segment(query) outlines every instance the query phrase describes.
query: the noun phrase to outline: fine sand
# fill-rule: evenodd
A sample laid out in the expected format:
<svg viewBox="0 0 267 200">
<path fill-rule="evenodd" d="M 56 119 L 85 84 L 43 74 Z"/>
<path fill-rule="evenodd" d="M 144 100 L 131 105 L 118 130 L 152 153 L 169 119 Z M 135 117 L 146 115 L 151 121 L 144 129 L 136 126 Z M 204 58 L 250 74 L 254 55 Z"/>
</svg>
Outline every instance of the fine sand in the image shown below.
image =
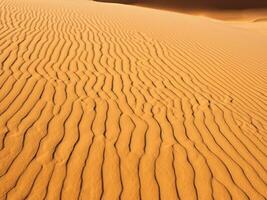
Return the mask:
<svg viewBox="0 0 267 200">
<path fill-rule="evenodd" d="M 133 6 L 96 2 L 85 0 L 0 0 L 0 199 L 18 200 L 23 199 L 110 200 L 117 199 L 174 200 L 178 199 L 191 200 L 229 199 L 240 200 L 246 199 L 263 200 L 267 198 L 267 20 L 261 16 L 250 22 L 226 22 L 199 16 L 188 15 Z"/>
</svg>

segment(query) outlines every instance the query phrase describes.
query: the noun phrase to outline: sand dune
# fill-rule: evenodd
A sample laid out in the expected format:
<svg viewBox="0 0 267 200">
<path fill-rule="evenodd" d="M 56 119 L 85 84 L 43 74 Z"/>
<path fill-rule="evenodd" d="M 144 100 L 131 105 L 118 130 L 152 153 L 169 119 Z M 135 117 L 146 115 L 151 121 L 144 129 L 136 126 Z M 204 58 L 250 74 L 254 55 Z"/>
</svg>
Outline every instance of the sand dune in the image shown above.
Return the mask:
<svg viewBox="0 0 267 200">
<path fill-rule="evenodd" d="M 262 8 L 267 7 L 267 2 L 264 0 L 212 0 L 96 0 L 94 1 L 107 2 L 133 4 L 144 4 L 153 6 L 175 8 L 191 8 L 198 9 L 196 8 L 207 9 L 235 9 Z"/>
<path fill-rule="evenodd" d="M 263 18 L 267 18 L 267 1 L 263 0 L 196 0 L 150 0 L 93 0 L 98 2 L 115 3 L 127 4 L 137 6 L 147 7 L 156 9 L 172 11 L 177 12 L 194 15 L 205 16 L 213 18 L 223 20 L 232 21 L 239 20 L 237 21 L 255 20 Z"/>
<path fill-rule="evenodd" d="M 1 0 L 0 5 L 0 199 L 154 199 L 204 199 L 246 199 L 263 200 L 267 197 L 267 37 L 261 30 L 267 27 L 266 22 L 250 23 L 229 23 L 202 17 L 115 4 L 100 3 L 84 0 Z"/>
</svg>

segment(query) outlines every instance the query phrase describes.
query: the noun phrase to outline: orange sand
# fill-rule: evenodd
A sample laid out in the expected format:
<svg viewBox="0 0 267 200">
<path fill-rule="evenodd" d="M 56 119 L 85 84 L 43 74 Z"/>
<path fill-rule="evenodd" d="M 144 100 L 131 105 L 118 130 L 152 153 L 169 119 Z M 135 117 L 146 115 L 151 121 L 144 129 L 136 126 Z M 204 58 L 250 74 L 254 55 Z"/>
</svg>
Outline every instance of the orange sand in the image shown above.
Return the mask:
<svg viewBox="0 0 267 200">
<path fill-rule="evenodd" d="M 67 199 L 104 199 L 108 200 L 119 199 L 133 200 L 138 199 L 152 200 L 199 199 L 203 200 L 216 199 L 244 199 L 263 200 L 267 197 L 267 21 L 231 23 L 198 16 L 193 16 L 132 6 L 92 2 L 87 0 L 0 0 L 0 199 Z"/>
</svg>

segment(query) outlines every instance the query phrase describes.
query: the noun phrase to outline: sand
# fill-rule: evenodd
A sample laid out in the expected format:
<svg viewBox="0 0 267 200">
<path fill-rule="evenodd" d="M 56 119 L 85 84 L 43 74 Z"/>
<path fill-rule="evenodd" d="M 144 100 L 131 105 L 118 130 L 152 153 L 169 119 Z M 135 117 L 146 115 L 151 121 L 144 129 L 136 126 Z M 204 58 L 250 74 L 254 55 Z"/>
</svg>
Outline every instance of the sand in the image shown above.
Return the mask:
<svg viewBox="0 0 267 200">
<path fill-rule="evenodd" d="M 145 199 L 149 200 L 164 199 L 170 200 L 179 199 L 223 199 L 244 199 L 263 200 L 267 197 L 267 20 L 230 23 L 205 17 L 188 15 L 133 6 L 95 2 L 84 0 L 0 0 L 0 199 L 93 199 Z"/>
</svg>

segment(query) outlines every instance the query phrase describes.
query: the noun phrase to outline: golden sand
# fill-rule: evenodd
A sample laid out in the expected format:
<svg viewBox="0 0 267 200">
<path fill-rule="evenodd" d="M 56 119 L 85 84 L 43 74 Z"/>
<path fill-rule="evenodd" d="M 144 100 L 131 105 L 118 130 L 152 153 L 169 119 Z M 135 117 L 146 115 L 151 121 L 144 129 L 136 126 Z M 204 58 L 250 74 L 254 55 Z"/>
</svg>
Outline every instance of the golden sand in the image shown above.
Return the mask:
<svg viewBox="0 0 267 200">
<path fill-rule="evenodd" d="M 207 18 L 132 6 L 92 2 L 87 0 L 0 0 L 0 199 L 67 199 L 102 199 L 111 200 L 116 199 L 175 200 L 244 199 L 263 200 L 267 197 L 267 21 L 231 23 Z"/>
</svg>

